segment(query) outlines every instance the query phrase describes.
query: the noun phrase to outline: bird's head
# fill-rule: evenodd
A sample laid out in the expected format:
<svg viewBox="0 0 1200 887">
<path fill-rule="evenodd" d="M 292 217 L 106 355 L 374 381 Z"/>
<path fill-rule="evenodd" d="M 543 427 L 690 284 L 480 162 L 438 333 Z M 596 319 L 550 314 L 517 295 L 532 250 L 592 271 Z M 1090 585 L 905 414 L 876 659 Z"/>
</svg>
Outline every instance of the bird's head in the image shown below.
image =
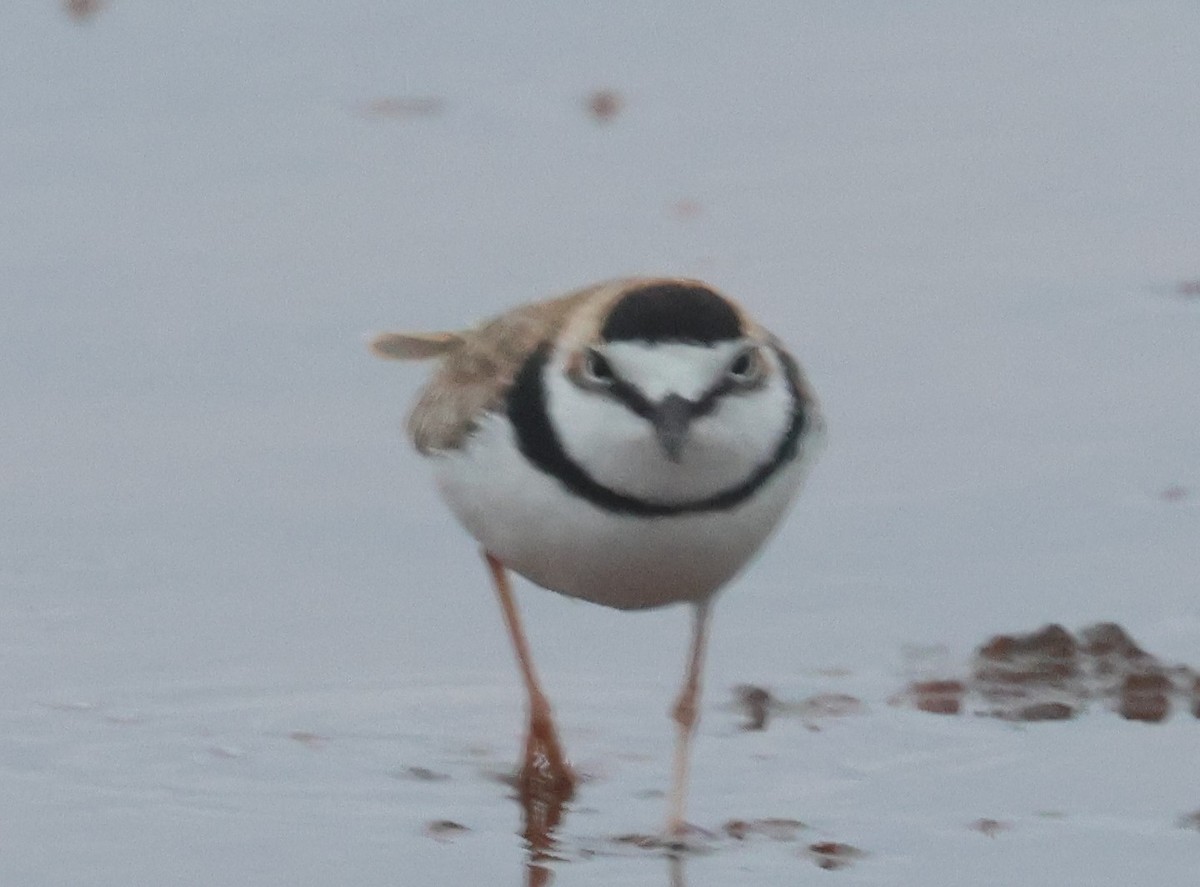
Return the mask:
<svg viewBox="0 0 1200 887">
<path fill-rule="evenodd" d="M 552 436 L 560 458 L 603 488 L 633 499 L 667 504 L 704 501 L 740 487 L 781 459 L 789 458 L 814 417 L 815 405 L 795 363 L 769 333 L 748 318 L 739 305 L 699 281 L 665 279 L 620 282 L 571 322 L 553 348 L 546 348 L 537 371 L 545 433 Z"/>
</svg>

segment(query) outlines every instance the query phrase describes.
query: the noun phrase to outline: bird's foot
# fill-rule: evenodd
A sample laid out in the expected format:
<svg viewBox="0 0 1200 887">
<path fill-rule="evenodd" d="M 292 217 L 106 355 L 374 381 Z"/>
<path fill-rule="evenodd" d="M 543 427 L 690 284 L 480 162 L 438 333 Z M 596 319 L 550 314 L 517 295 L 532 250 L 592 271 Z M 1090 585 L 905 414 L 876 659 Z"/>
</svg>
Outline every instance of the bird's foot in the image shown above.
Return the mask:
<svg viewBox="0 0 1200 887">
<path fill-rule="evenodd" d="M 525 746 L 524 759 L 517 777 L 517 786 L 523 800 L 562 805 L 573 797 L 578 781 L 578 777 L 566 759 L 553 727 L 531 724 Z"/>
<path fill-rule="evenodd" d="M 518 798 L 523 811 L 524 831 L 530 854 L 530 884 L 535 883 L 533 875 L 544 868 L 543 863 L 557 858 L 555 836 L 568 802 L 574 794 L 577 777 L 563 755 L 555 737 L 532 728 L 526 742 L 524 760 L 516 779 Z"/>
</svg>

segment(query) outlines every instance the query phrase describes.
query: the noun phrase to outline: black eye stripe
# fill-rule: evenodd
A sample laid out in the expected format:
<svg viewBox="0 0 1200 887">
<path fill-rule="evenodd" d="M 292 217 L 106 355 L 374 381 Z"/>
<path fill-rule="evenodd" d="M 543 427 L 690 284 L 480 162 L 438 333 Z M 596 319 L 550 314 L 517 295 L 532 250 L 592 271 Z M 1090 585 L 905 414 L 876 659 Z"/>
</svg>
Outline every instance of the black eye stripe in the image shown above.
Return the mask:
<svg viewBox="0 0 1200 887">
<path fill-rule="evenodd" d="M 733 391 L 736 386 L 729 378 L 723 378 L 719 383 L 706 391 L 696 403 L 691 412 L 694 418 L 710 414 L 715 410 L 721 397 Z"/>
<path fill-rule="evenodd" d="M 614 375 L 603 393 L 623 403 L 634 414 L 648 420 L 654 415 L 654 405 L 636 386 Z M 713 386 L 702 394 L 700 398 L 694 401 L 688 401 L 691 405 L 689 413 L 693 419 L 705 416 L 714 412 L 723 396 L 741 390 L 746 390 L 747 386 L 739 386 L 738 382 L 726 374 Z M 753 352 L 748 350 L 738 357 L 754 360 Z"/>
<path fill-rule="evenodd" d="M 652 417 L 654 410 L 653 405 L 638 388 L 623 380 L 619 379 L 607 390 L 612 397 L 620 401 L 638 416 L 647 419 Z"/>
<path fill-rule="evenodd" d="M 605 511 L 640 517 L 666 517 L 733 509 L 743 503 L 797 456 L 804 436 L 810 429 L 809 400 L 803 392 L 796 363 L 782 349 L 775 349 L 793 400 L 790 422 L 772 454 L 740 483 L 714 495 L 691 501 L 668 503 L 641 499 L 621 493 L 601 484 L 567 454 L 547 413 L 543 374 L 550 352 L 544 345 L 526 361 L 506 395 L 506 408 L 518 448 L 528 461 L 539 470 L 554 478 L 573 494 Z M 696 410 L 711 411 L 720 395 L 718 385 L 697 403 Z M 649 403 L 635 388 L 630 402 L 644 409 Z"/>
</svg>

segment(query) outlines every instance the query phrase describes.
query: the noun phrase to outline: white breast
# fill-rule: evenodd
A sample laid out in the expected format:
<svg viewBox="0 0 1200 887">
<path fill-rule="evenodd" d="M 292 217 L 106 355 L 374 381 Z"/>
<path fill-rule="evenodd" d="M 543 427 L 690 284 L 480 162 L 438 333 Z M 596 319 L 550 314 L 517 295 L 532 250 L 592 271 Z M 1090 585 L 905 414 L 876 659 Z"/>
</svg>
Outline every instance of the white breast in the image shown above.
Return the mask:
<svg viewBox="0 0 1200 887">
<path fill-rule="evenodd" d="M 518 451 L 507 417 L 488 413 L 463 450 L 434 455 L 440 491 L 459 520 L 481 545 L 531 582 L 566 595 L 621 609 L 648 608 L 709 597 L 738 572 L 766 540 L 798 491 L 811 456 L 812 441 L 802 441 L 800 454 L 748 499 L 730 510 L 655 517 L 610 513 L 568 492 L 557 479 L 532 466 Z"/>
</svg>

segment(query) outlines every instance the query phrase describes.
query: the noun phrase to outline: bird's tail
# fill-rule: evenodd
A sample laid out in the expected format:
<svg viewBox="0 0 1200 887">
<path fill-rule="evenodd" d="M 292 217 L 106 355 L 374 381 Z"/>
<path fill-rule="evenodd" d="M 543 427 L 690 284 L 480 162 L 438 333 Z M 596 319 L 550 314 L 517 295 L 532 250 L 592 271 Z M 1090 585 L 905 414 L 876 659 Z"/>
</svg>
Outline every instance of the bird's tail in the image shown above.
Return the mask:
<svg viewBox="0 0 1200 887">
<path fill-rule="evenodd" d="M 378 357 L 397 360 L 427 360 L 446 356 L 461 347 L 464 339 L 458 333 L 448 332 L 421 333 L 399 332 L 386 332 L 374 336 L 369 343 L 370 350 Z"/>
</svg>

